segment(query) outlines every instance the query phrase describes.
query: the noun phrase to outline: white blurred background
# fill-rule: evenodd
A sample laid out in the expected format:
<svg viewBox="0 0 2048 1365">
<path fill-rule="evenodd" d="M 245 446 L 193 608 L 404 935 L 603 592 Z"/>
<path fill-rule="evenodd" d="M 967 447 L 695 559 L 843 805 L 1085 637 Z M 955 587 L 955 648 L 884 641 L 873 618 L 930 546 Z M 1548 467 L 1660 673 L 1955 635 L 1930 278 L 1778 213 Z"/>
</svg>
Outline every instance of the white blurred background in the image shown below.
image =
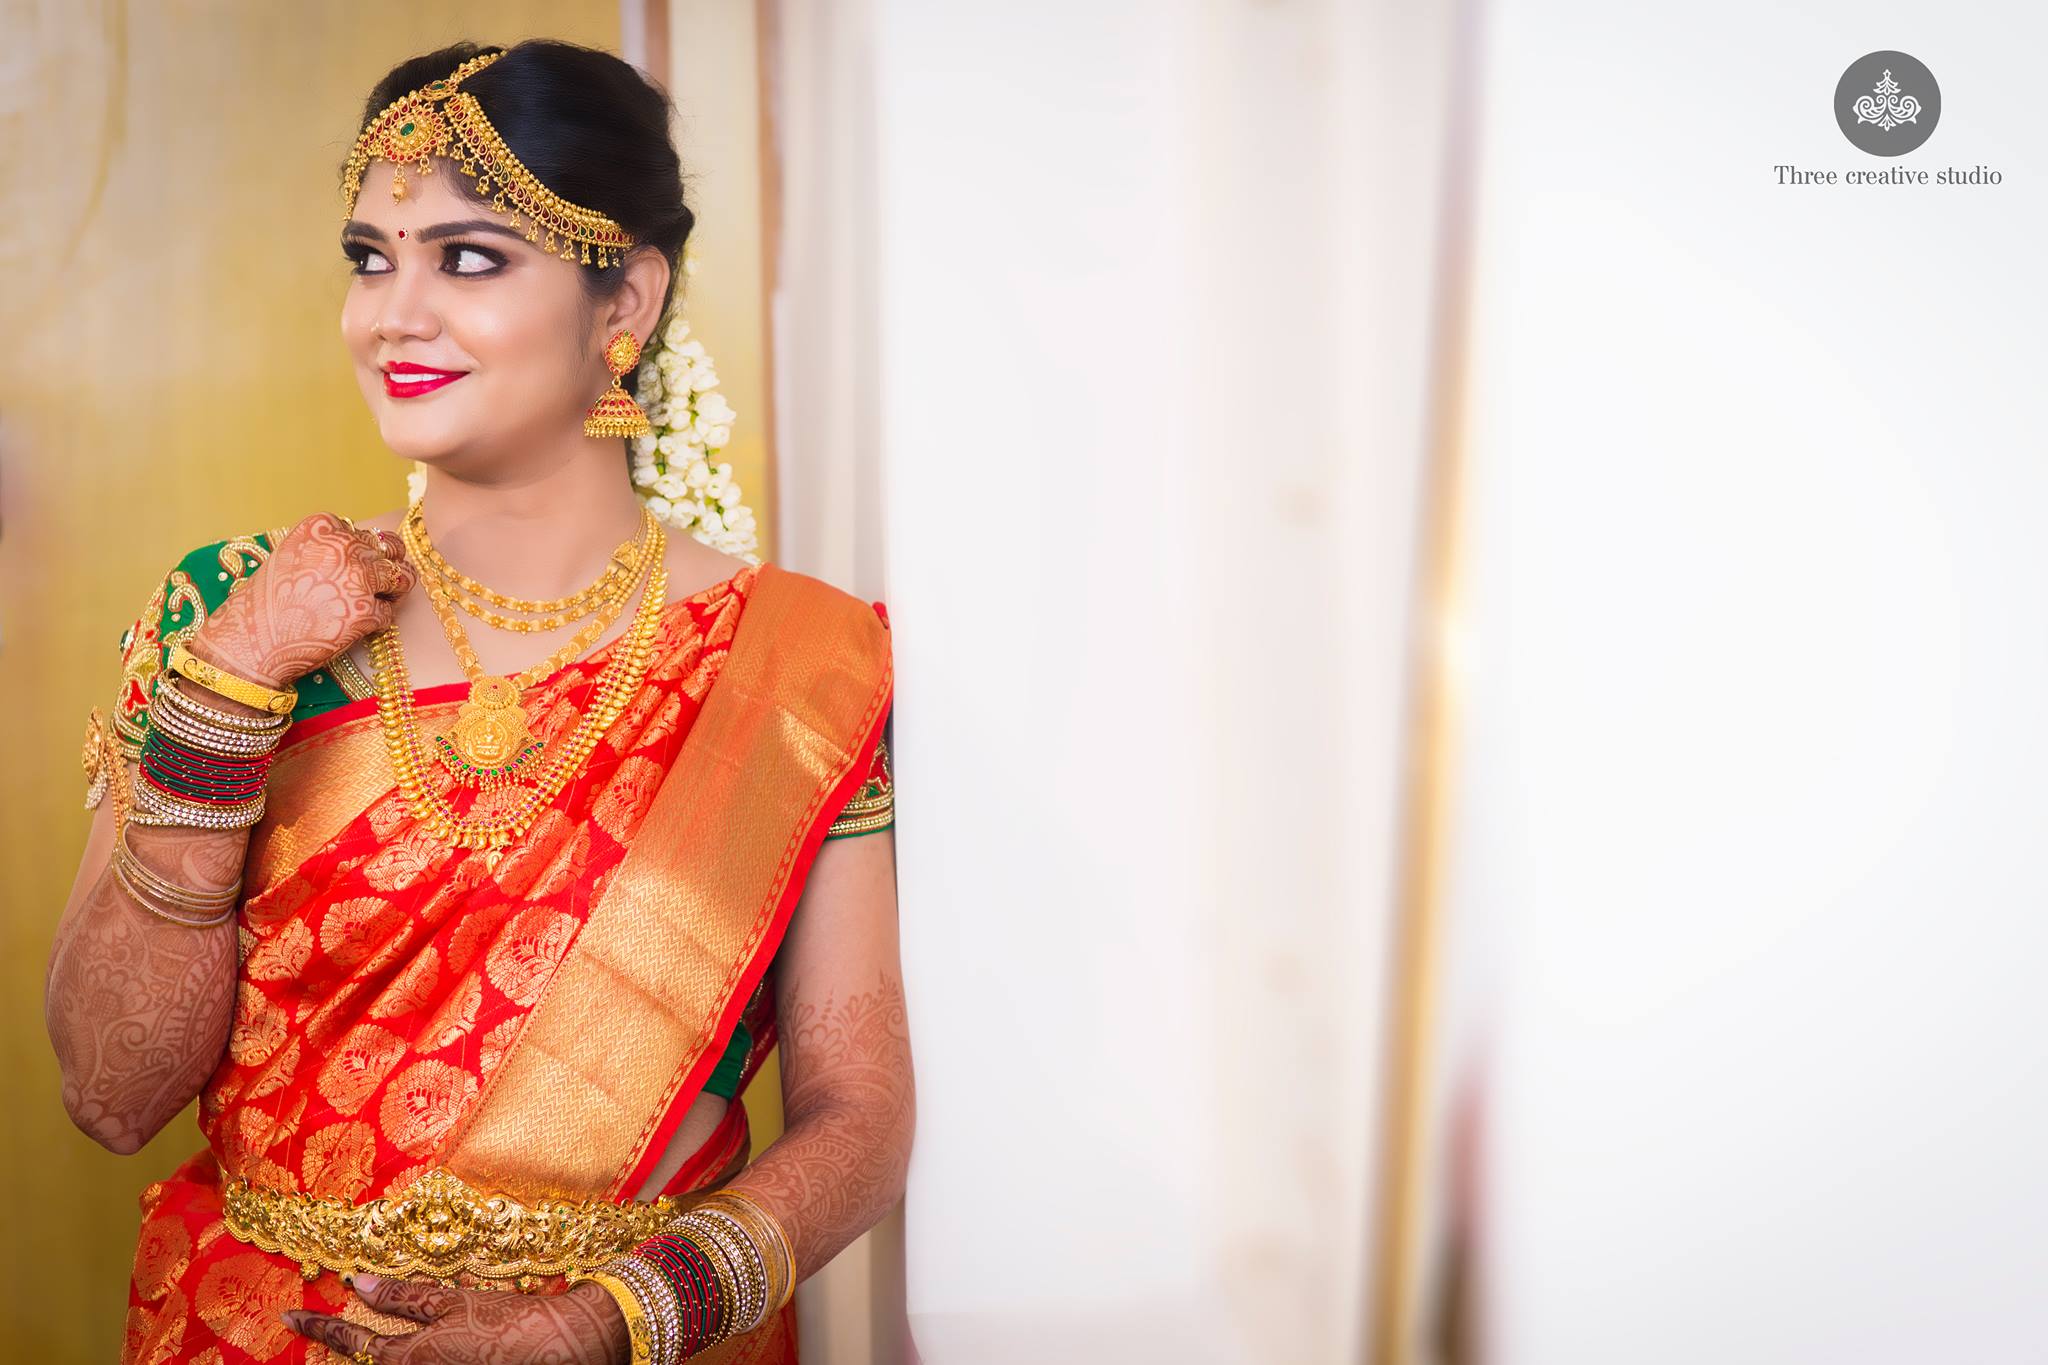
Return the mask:
<svg viewBox="0 0 2048 1365">
<path fill-rule="evenodd" d="M 2048 946 L 2039 817 L 2044 649 L 2041 186 L 2036 64 L 2048 26 L 2035 6 L 1496 3 L 1474 11 L 1366 3 L 787 6 L 835 26 L 874 177 L 849 176 L 878 269 L 867 280 L 886 573 L 900 630 L 903 877 L 923 1111 L 906 1234 L 909 1324 L 925 1360 L 1700 1362 L 2024 1360 L 2046 1357 L 2043 1024 L 2035 964 Z M 1902 165 L 1999 168 L 1998 187 L 1779 187 L 1771 167 L 1876 168 L 1837 131 L 1830 105 L 1842 69 L 1881 47 L 1914 53 L 1943 83 L 1940 129 Z"/>
<path fill-rule="evenodd" d="M 2048 946 L 2048 862 L 2041 833 L 2048 680 L 2048 443 L 2043 440 L 2044 152 L 2033 73 L 2048 27 L 2038 5 L 1730 4 L 1701 7 L 1503 0 L 1491 13 L 1472 359 L 1466 624 L 1473 642 L 1452 921 L 1464 945 L 1466 1058 L 1489 1075 L 1484 1267 L 1493 1362 L 2025 1362 L 2048 1358 L 2047 1004 L 2037 982 Z M 1842 68 L 1876 49 L 1902 49 L 1929 65 L 1943 91 L 1938 130 L 1901 166 L 2001 169 L 2001 186 L 1777 186 L 1771 167 L 1882 168 L 1841 137 L 1828 108 Z"/>
</svg>

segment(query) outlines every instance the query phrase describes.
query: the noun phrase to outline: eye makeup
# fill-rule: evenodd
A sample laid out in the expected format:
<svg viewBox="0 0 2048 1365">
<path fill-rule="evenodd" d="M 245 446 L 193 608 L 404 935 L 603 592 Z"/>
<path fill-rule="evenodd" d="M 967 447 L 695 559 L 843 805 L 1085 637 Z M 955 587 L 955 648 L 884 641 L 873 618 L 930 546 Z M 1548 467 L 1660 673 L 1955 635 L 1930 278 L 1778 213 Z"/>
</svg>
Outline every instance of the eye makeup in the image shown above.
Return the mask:
<svg viewBox="0 0 2048 1365">
<path fill-rule="evenodd" d="M 442 243 L 442 272 L 465 278 L 482 278 L 497 275 L 508 263 L 508 256 L 496 249 L 474 241 L 450 240 Z M 350 235 L 343 238 L 340 249 L 353 266 L 353 273 L 359 275 L 378 275 L 391 273 L 395 268 L 382 249 L 358 236 Z M 482 268 L 464 268 L 464 257 L 475 257 L 485 263 Z M 381 264 L 372 266 L 372 258 Z"/>
</svg>

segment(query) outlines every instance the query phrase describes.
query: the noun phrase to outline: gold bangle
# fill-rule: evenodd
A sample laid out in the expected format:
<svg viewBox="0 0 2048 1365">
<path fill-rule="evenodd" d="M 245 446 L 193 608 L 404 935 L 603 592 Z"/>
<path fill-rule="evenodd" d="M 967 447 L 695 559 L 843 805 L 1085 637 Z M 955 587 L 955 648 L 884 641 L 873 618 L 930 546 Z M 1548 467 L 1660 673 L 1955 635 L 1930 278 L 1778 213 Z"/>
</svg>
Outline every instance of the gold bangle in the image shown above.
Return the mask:
<svg viewBox="0 0 2048 1365">
<path fill-rule="evenodd" d="M 133 806 L 126 819 L 139 825 L 224 830 L 249 828 L 262 820 L 266 807 L 266 795 L 262 793 L 246 801 L 228 805 L 188 799 L 166 791 L 145 777 L 134 784 L 131 794 Z"/>
<path fill-rule="evenodd" d="M 681 1304 L 676 1284 L 652 1262 L 631 1251 L 595 1268 L 616 1277 L 633 1293 L 647 1322 L 651 1365 L 676 1365 L 681 1360 L 685 1338 Z"/>
<path fill-rule="evenodd" d="M 168 670 L 224 697 L 275 715 L 287 715 L 297 706 L 298 694 L 294 688 L 276 690 L 231 674 L 194 656 L 182 640 L 173 645 L 165 665 Z"/>
<path fill-rule="evenodd" d="M 767 1314 L 777 1312 L 792 1297 L 796 1281 L 796 1269 L 793 1248 L 779 1220 L 754 1196 L 740 1188 L 728 1186 L 713 1193 L 705 1202 L 709 1204 L 726 1204 L 753 1233 L 769 1280 Z"/>
<path fill-rule="evenodd" d="M 232 886 L 218 889 L 196 890 L 173 882 L 140 860 L 128 840 L 129 830 L 124 829 L 115 841 L 114 857 L 130 871 L 133 880 L 157 894 L 158 898 L 184 909 L 205 914 L 215 914 L 238 907 L 244 879 L 238 876 Z"/>
<path fill-rule="evenodd" d="M 127 845 L 125 826 L 117 835 L 111 866 L 116 882 L 137 905 L 160 918 L 188 928 L 207 928 L 235 919 L 239 906 L 240 879 L 233 890 L 207 897 L 171 883 L 154 873 L 138 860 Z"/>
<path fill-rule="evenodd" d="M 648 1319 L 636 1294 L 617 1276 L 602 1270 L 572 1271 L 566 1278 L 568 1285 L 586 1281 L 597 1283 L 606 1290 L 619 1306 L 629 1331 L 632 1365 L 649 1365 L 652 1358 L 652 1342 Z"/>
</svg>

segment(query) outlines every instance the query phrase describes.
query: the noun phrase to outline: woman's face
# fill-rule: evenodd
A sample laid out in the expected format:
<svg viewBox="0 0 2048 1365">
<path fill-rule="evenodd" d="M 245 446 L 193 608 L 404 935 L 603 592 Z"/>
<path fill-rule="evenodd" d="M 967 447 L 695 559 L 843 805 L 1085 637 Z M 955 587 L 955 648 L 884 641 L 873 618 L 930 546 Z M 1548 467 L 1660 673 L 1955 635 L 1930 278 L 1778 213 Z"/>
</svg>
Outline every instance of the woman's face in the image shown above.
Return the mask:
<svg viewBox="0 0 2048 1365">
<path fill-rule="evenodd" d="M 505 225 L 503 216 L 457 192 L 460 170 L 441 160 L 429 176 L 406 169 L 404 198 L 392 201 L 393 166 L 378 159 L 367 170 L 353 217 L 343 232 L 343 249 L 354 266 L 340 322 L 363 395 L 390 449 L 401 457 L 430 463 L 502 458 L 505 452 L 541 448 L 578 429 L 583 414 L 610 382 L 596 337 L 597 311 L 585 297 L 577 272 L 585 267 L 548 254 Z"/>
</svg>

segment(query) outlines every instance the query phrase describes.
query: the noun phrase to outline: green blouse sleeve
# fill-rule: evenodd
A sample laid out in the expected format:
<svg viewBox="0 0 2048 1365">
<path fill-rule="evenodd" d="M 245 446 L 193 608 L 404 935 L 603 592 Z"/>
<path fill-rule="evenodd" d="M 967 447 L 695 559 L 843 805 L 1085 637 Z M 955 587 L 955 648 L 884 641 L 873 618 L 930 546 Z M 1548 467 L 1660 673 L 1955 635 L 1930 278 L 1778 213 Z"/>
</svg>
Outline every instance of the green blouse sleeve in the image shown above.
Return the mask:
<svg viewBox="0 0 2048 1365">
<path fill-rule="evenodd" d="M 887 732 L 893 723 L 893 713 L 885 723 L 884 734 L 878 738 L 866 780 L 862 786 L 847 802 L 827 832 L 826 838 L 847 837 L 875 832 L 893 827 L 893 779 L 890 767 Z"/>
<path fill-rule="evenodd" d="M 156 586 L 149 603 L 121 635 L 122 665 L 121 687 L 112 718 L 113 739 L 129 759 L 138 757 L 148 726 L 147 711 L 172 647 L 198 630 L 210 616 L 268 560 L 275 534 L 260 533 L 215 541 L 186 553 Z M 294 722 L 347 703 L 349 698 L 331 672 L 323 668 L 295 682 L 300 701 L 291 716 Z"/>
</svg>

